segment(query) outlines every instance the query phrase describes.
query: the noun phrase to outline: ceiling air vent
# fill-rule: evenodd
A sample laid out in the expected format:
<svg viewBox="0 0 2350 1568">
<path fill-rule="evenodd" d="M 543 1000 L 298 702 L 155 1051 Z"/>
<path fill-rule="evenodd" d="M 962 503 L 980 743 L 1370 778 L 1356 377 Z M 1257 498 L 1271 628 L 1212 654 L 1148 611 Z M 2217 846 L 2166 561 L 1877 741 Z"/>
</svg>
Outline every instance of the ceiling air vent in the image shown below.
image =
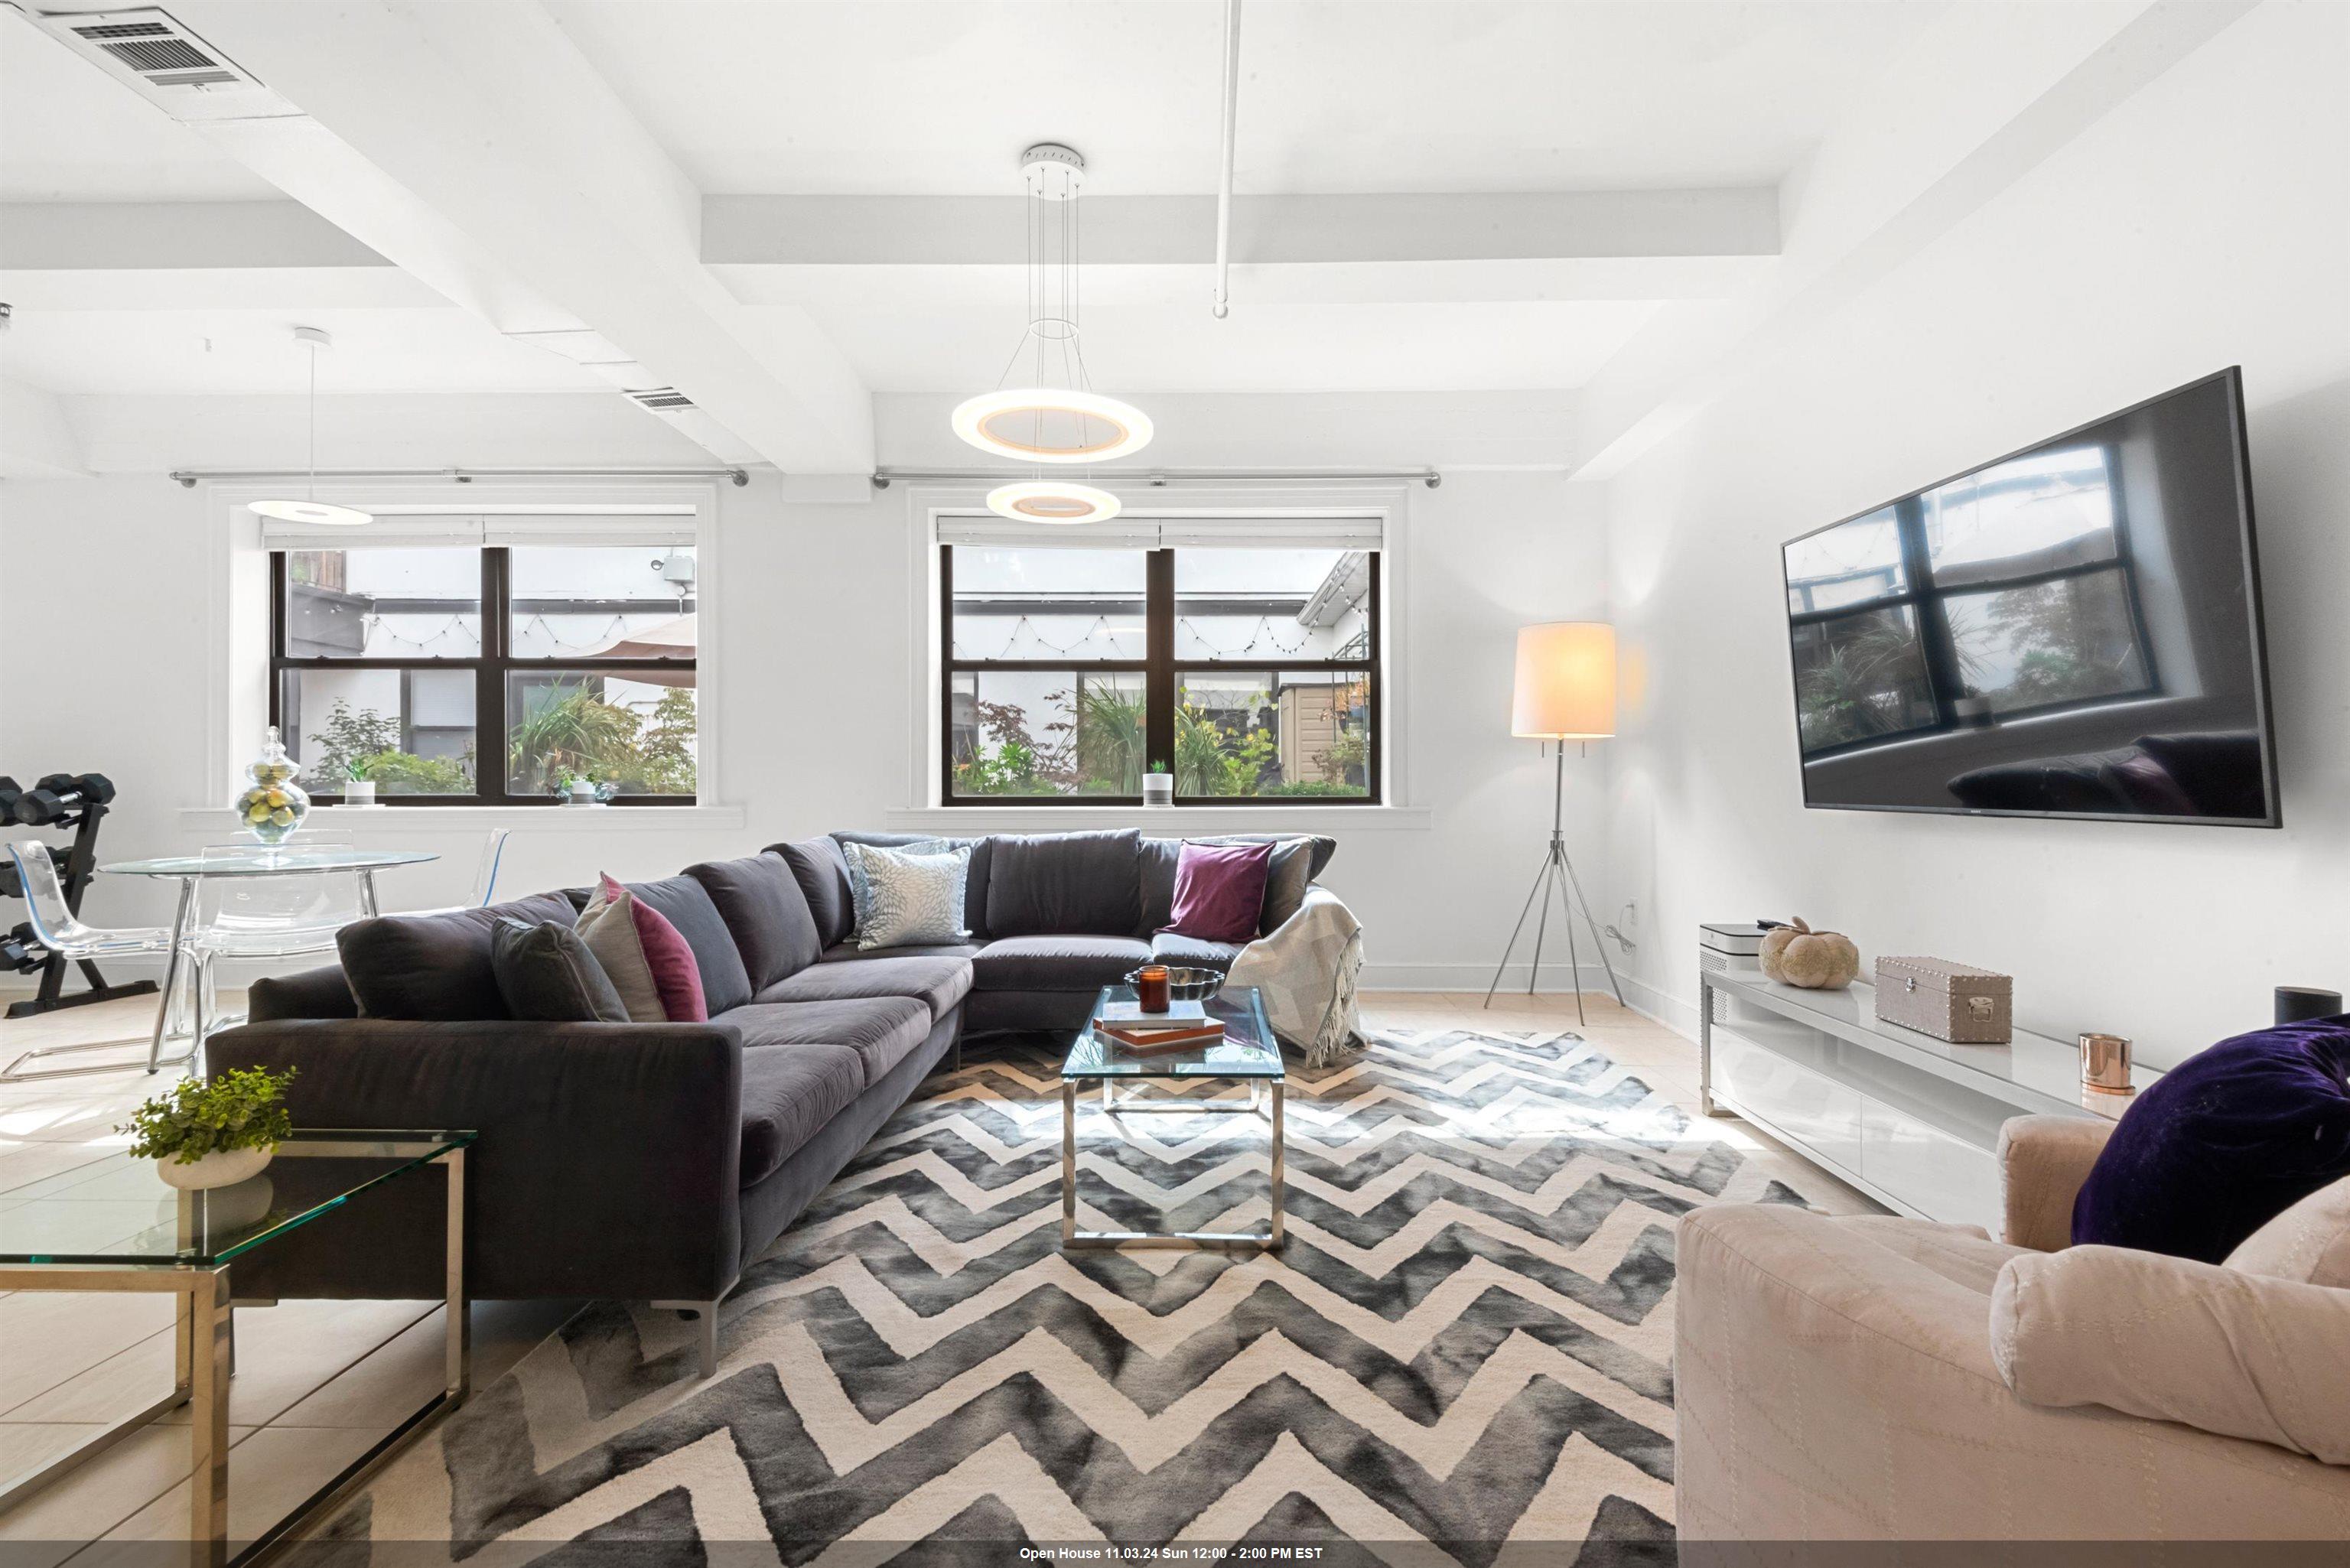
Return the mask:
<svg viewBox="0 0 2350 1568">
<path fill-rule="evenodd" d="M 626 395 L 643 408 L 658 412 L 691 409 L 695 406 L 691 399 L 672 387 L 643 389 L 627 389 Z"/>
<path fill-rule="evenodd" d="M 298 111 L 160 8 L 109 13 L 50 15 L 38 18 L 51 32 L 182 120 L 197 120 L 289 116 Z"/>
</svg>

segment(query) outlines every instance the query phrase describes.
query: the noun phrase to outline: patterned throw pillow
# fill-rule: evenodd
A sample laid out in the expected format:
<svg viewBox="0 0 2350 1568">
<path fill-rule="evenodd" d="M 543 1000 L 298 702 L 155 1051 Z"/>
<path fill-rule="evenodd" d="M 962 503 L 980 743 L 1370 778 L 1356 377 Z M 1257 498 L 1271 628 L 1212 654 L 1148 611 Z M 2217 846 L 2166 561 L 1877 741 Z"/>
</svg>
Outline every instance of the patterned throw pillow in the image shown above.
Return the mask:
<svg viewBox="0 0 2350 1568">
<path fill-rule="evenodd" d="M 930 841 L 892 849 L 852 842 L 844 846 L 856 907 L 855 944 L 863 950 L 901 946 L 957 943 L 969 936 L 962 920 L 971 853 L 968 845 L 926 853 Z"/>
</svg>

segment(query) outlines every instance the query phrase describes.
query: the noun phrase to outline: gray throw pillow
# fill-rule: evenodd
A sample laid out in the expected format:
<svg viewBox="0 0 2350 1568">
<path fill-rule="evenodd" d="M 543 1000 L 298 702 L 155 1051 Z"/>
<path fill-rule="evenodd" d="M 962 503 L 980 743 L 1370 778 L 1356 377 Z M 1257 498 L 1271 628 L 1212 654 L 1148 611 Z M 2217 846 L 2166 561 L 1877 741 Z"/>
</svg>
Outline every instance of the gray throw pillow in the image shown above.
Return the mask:
<svg viewBox="0 0 2350 1568">
<path fill-rule="evenodd" d="M 1314 840 L 1303 837 L 1280 840 L 1274 852 L 1268 870 L 1259 935 L 1270 935 L 1299 910 L 1313 882 Z"/>
<path fill-rule="evenodd" d="M 844 846 L 859 912 L 854 940 L 859 950 L 960 942 L 967 934 L 963 919 L 966 884 L 972 855 L 967 846 L 938 853 L 923 853 L 850 842 Z"/>
<path fill-rule="evenodd" d="M 630 1018 L 608 975 L 574 930 L 556 921 L 532 922 L 503 918 L 493 929 L 491 963 L 497 987 L 509 1012 L 516 1020 L 557 1023 L 596 1022 L 628 1023 Z"/>
</svg>

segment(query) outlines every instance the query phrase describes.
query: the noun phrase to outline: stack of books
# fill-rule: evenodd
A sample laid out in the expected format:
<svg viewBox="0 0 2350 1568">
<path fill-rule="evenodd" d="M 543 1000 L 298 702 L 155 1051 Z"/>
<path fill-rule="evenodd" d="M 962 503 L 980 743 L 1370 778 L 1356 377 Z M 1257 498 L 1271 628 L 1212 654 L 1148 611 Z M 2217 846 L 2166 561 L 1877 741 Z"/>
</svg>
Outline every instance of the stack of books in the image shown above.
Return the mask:
<svg viewBox="0 0 2350 1568">
<path fill-rule="evenodd" d="M 1190 1050 L 1218 1043 L 1225 1034 L 1222 1023 L 1208 1015 L 1199 1001 L 1175 1001 L 1162 1012 L 1146 1012 L 1134 1002 L 1114 1002 L 1105 1005 L 1094 1022 L 1094 1033 L 1115 1043 L 1128 1054 L 1146 1055 Z"/>
</svg>

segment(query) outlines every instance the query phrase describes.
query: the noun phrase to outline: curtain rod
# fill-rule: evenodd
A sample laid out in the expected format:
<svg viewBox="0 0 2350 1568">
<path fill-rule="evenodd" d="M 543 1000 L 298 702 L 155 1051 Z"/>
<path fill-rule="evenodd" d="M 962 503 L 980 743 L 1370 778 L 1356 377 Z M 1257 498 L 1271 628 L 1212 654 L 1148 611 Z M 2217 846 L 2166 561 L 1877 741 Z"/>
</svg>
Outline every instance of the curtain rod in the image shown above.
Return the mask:
<svg viewBox="0 0 2350 1568">
<path fill-rule="evenodd" d="M 1243 482 L 1306 483 L 1337 481 L 1418 482 L 1434 489 L 1442 483 L 1442 474 L 1434 468 L 1375 470 L 1254 469 L 1112 469 L 1078 470 L 1087 481 L 1123 481 L 1156 487 L 1177 483 Z M 876 489 L 885 489 L 896 482 L 992 482 L 1018 478 L 1023 471 L 1002 469 L 950 470 L 884 467 L 874 470 L 869 481 Z"/>
<path fill-rule="evenodd" d="M 467 483 L 478 478 L 565 478 L 726 479 L 738 487 L 748 485 L 748 471 L 742 467 L 682 469 L 679 468 L 452 467 L 435 469 L 363 469 L 316 471 L 317 478 L 346 480 L 421 478 Z M 250 481 L 305 478 L 307 471 L 278 470 L 236 471 L 172 471 L 168 477 L 191 489 L 200 481 Z"/>
</svg>

